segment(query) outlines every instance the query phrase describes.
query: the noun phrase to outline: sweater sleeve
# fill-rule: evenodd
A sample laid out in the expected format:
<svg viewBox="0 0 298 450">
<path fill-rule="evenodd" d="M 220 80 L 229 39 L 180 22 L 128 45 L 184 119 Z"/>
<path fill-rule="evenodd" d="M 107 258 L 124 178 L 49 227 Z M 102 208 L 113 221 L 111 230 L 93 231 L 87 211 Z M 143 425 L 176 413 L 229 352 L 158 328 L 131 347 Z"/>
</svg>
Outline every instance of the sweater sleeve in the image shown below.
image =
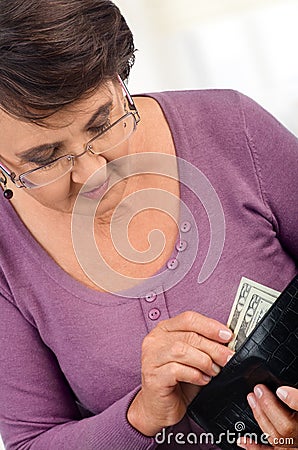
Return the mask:
<svg viewBox="0 0 298 450">
<path fill-rule="evenodd" d="M 298 139 L 271 115 L 251 99 L 245 96 L 240 94 L 240 98 L 248 145 L 253 159 L 260 189 L 264 203 L 270 213 L 273 226 L 280 242 L 284 249 L 293 257 L 294 261 L 298 264 L 298 150 Z"/>
<path fill-rule="evenodd" d="M 22 315 L 13 303 L 5 296 L 0 294 L 1 315 L 0 326 L 0 340 L 1 344 L 0 363 L 0 431 L 6 450 L 96 450 L 121 450 L 125 449 L 136 450 L 151 450 L 157 446 L 153 438 L 146 437 L 130 426 L 126 418 L 126 412 L 137 390 L 129 393 L 100 414 L 87 418 L 82 419 L 79 413 L 74 396 L 62 372 L 52 351 L 43 343 L 37 330 Z"/>
</svg>

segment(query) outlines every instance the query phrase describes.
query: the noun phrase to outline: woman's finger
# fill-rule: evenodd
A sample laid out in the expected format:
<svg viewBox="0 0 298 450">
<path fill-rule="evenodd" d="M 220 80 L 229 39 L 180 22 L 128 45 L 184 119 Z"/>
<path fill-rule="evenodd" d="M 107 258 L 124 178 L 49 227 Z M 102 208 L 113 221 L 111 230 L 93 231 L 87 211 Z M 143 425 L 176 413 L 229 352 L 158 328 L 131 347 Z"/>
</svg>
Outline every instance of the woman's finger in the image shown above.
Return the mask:
<svg viewBox="0 0 298 450">
<path fill-rule="evenodd" d="M 229 342 L 232 337 L 232 333 L 229 328 L 217 321 L 213 319 L 208 318 L 196 312 L 192 311 L 186 311 L 170 319 L 165 320 L 160 322 L 157 326 L 169 332 L 178 331 L 194 332 L 204 336 L 212 340 L 225 343 Z"/>
<path fill-rule="evenodd" d="M 257 400 L 257 397 L 252 393 L 247 396 L 247 398 L 248 402 L 252 410 L 253 414 L 261 429 L 266 436 L 269 442 L 271 443 L 271 437 L 275 438 L 279 435 L 275 427 L 264 412 Z"/>
<path fill-rule="evenodd" d="M 298 411 L 298 389 L 291 387 L 285 386 L 281 386 L 283 387 L 278 388 L 276 392 L 277 396 L 286 404 L 291 408 L 296 411 Z"/>
<path fill-rule="evenodd" d="M 170 345 L 164 345 L 159 351 L 156 356 L 156 366 L 159 367 L 172 362 L 176 362 L 182 364 L 195 368 L 201 371 L 210 377 L 217 375 L 220 371 L 220 366 L 217 365 L 208 354 L 193 346 L 181 340 L 177 340 Z"/>
<path fill-rule="evenodd" d="M 199 336 L 195 333 L 191 337 L 188 342 L 203 352 L 209 355 L 212 360 L 218 365 L 222 367 L 226 364 L 229 358 L 233 356 L 235 352 L 230 349 L 226 346 L 218 342 L 213 341 L 203 336 Z"/>
<path fill-rule="evenodd" d="M 177 385 L 181 382 L 186 383 L 190 383 L 197 386 L 203 386 L 207 384 L 211 379 L 211 377 L 204 374 L 201 370 L 176 362 L 171 362 L 166 364 L 159 368 L 155 375 L 158 382 L 156 385 L 159 390 L 163 386 L 172 391 L 173 387 Z M 146 384 L 146 374 L 144 378 L 144 384 Z"/>
<path fill-rule="evenodd" d="M 257 414 L 261 410 L 263 419 L 262 419 L 265 424 L 265 416 L 267 419 L 267 423 L 270 422 L 273 426 L 276 431 L 275 437 L 280 437 L 280 436 L 289 438 L 297 436 L 298 429 L 297 416 L 291 412 L 288 408 L 284 406 L 276 396 L 267 388 L 263 385 L 257 385 L 254 389 L 255 398 L 258 408 L 255 410 Z M 271 433 L 270 431 L 265 430 L 265 432 Z"/>
<path fill-rule="evenodd" d="M 214 376 L 219 373 L 221 367 L 225 365 L 229 357 L 235 353 L 224 345 L 192 332 L 171 332 L 160 349 L 156 354 L 156 365 L 161 365 L 171 361 L 178 361 L 201 369 L 210 375 Z"/>
</svg>

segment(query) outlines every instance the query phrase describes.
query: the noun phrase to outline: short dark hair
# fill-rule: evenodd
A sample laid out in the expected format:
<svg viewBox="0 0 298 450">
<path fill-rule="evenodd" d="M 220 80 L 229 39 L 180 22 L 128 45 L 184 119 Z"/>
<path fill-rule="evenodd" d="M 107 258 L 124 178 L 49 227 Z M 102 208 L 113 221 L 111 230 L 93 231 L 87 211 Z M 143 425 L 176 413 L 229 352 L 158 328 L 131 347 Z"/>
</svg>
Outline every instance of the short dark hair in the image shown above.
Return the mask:
<svg viewBox="0 0 298 450">
<path fill-rule="evenodd" d="M 110 0 L 0 0 L 0 108 L 22 120 L 37 121 L 48 117 L 67 105 L 91 93 L 103 83 L 114 78 L 117 73 L 125 80 L 128 76 L 134 61 L 134 45 L 132 33 L 116 5 Z"/>
</svg>

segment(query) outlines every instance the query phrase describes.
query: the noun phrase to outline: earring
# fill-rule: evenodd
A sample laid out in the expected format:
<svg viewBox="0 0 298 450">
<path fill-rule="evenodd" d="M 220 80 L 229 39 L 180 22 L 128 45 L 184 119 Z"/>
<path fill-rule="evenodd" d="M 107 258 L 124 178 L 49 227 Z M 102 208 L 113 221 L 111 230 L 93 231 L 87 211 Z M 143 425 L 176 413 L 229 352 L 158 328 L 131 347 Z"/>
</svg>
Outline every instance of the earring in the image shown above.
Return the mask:
<svg viewBox="0 0 298 450">
<path fill-rule="evenodd" d="M 10 200 L 13 196 L 13 191 L 10 189 L 6 188 L 7 182 L 7 178 L 3 172 L 2 173 L 2 177 L 0 177 L 0 183 L 2 183 L 4 187 L 3 195 L 6 199 Z"/>
<path fill-rule="evenodd" d="M 4 197 L 9 200 L 13 197 L 13 191 L 10 189 L 5 189 L 3 193 Z"/>
</svg>

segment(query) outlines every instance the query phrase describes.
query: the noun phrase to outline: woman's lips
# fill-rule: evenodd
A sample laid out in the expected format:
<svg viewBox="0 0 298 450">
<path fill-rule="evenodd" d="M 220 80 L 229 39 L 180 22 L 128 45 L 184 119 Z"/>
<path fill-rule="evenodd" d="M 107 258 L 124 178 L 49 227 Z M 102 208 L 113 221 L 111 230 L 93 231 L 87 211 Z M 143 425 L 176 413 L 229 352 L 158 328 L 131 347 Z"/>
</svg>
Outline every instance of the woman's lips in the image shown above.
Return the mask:
<svg viewBox="0 0 298 450">
<path fill-rule="evenodd" d="M 80 195 L 86 198 L 93 199 L 98 199 L 102 197 L 103 195 L 107 190 L 109 182 L 109 178 L 107 178 L 107 179 L 103 184 L 98 187 L 95 188 L 90 191 L 85 192 L 81 192 Z"/>
</svg>

